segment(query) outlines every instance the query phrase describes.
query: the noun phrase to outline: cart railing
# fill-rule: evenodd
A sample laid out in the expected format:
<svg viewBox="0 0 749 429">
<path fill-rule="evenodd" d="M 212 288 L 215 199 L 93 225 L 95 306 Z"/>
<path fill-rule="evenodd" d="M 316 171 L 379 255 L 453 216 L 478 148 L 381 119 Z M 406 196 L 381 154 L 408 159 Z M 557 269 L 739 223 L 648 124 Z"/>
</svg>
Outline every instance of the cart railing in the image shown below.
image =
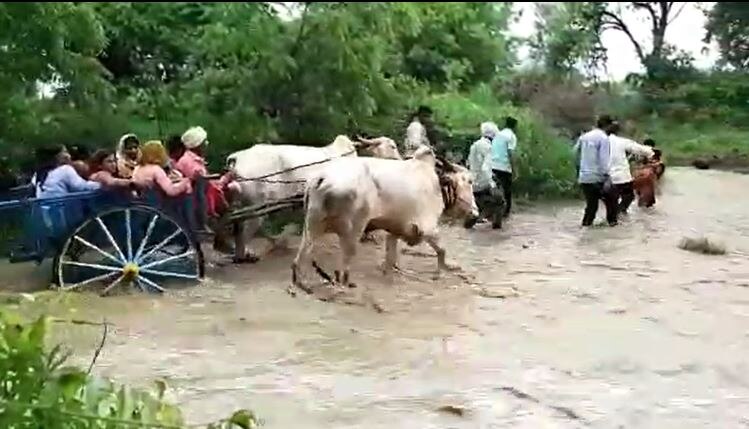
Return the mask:
<svg viewBox="0 0 749 429">
<path fill-rule="evenodd" d="M 47 204 L 52 205 L 62 203 L 69 201 L 79 201 L 83 199 L 88 199 L 95 198 L 102 195 L 107 195 L 106 191 L 97 190 L 95 191 L 72 192 L 58 197 L 40 198 L 34 197 L 10 199 L 0 201 L 0 211 L 4 210 L 13 209 L 30 205 L 43 204 Z"/>
<path fill-rule="evenodd" d="M 205 180 L 197 179 L 194 194 L 172 198 L 168 197 L 158 190 L 152 189 L 141 192 L 137 197 L 125 190 L 100 190 L 68 193 L 62 196 L 43 198 L 32 197 L 27 187 L 19 187 L 6 194 L 6 198 L 11 195 L 16 197 L 0 201 L 0 214 L 17 211 L 18 216 L 14 216 L 13 222 L 20 232 L 10 249 L 10 262 L 41 261 L 55 254 L 62 241 L 77 225 L 100 211 L 114 207 L 123 207 L 135 205 L 145 205 L 159 209 L 173 216 L 191 236 L 205 225 Z"/>
</svg>

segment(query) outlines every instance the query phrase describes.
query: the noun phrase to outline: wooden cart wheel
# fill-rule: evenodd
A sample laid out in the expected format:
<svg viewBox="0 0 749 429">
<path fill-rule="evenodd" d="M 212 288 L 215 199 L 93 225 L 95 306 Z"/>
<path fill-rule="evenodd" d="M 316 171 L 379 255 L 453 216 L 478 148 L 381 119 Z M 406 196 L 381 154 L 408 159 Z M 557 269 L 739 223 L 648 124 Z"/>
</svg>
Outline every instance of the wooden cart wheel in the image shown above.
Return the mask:
<svg viewBox="0 0 749 429">
<path fill-rule="evenodd" d="M 185 226 L 163 212 L 147 206 L 134 206 L 126 208 L 116 208 L 101 212 L 87 219 L 68 236 L 56 257 L 53 267 L 53 276 L 60 290 L 76 290 L 86 288 L 100 289 L 103 296 L 119 285 L 133 284 L 141 291 L 162 292 L 175 281 L 196 281 L 202 278 L 204 273 L 204 260 L 200 245 Z"/>
</svg>

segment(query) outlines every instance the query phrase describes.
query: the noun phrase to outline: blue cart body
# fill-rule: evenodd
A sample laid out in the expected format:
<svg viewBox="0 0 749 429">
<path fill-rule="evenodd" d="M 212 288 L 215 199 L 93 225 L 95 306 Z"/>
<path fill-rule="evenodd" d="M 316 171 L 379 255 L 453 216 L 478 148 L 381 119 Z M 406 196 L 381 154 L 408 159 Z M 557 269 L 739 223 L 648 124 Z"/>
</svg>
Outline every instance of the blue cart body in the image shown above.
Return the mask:
<svg viewBox="0 0 749 429">
<path fill-rule="evenodd" d="M 173 254 L 166 253 L 166 246 L 150 252 L 161 240 L 173 240 L 169 236 L 179 233 L 180 244 L 175 244 L 177 253 L 191 247 L 199 256 L 199 269 L 192 271 L 198 277 L 202 276 L 203 265 L 197 234 L 205 225 L 205 180 L 200 179 L 195 182 L 193 194 L 174 198 L 164 196 L 160 191 L 149 190 L 136 197 L 130 192 L 112 190 L 72 193 L 61 197 L 40 199 L 32 197 L 33 188 L 17 188 L 0 200 L 0 216 L 18 221 L 14 226 L 22 231 L 11 248 L 10 262 L 42 261 L 48 258 L 56 258 L 53 276 L 57 282 L 78 282 L 101 275 L 102 269 L 109 268 L 114 273 L 114 267 L 106 263 L 114 257 L 120 261 L 122 269 L 135 263 L 144 265 L 155 265 L 158 260 L 167 258 L 176 259 Z M 161 273 L 167 272 L 173 276 L 185 276 L 185 261 L 176 261 L 158 267 Z M 85 261 L 77 259 L 77 255 L 93 248 L 101 258 Z M 65 251 L 69 259 L 63 275 L 63 269 L 58 266 L 58 260 Z M 161 274 L 154 274 L 144 280 L 148 282 Z M 135 253 L 147 255 L 139 261 Z"/>
</svg>

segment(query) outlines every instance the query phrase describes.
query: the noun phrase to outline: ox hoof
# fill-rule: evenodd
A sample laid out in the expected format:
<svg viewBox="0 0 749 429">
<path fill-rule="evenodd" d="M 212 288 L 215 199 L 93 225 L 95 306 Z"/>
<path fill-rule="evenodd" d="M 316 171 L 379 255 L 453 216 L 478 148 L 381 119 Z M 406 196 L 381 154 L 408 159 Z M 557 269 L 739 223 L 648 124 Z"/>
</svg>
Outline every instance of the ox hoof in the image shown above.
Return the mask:
<svg viewBox="0 0 749 429">
<path fill-rule="evenodd" d="M 260 259 L 258 256 L 251 254 L 240 257 L 236 257 L 232 258 L 232 262 L 236 264 L 238 264 L 257 263 Z"/>
<path fill-rule="evenodd" d="M 381 263 L 378 268 L 385 275 L 391 275 L 395 272 L 400 272 L 400 268 L 396 265 L 392 265 L 385 263 Z"/>
<path fill-rule="evenodd" d="M 360 242 L 361 243 L 369 243 L 374 244 L 379 246 L 380 242 L 375 235 L 371 234 L 366 234 L 361 237 Z"/>
<path fill-rule="evenodd" d="M 321 284 L 322 290 L 327 290 L 326 294 L 339 295 L 344 293 L 349 288 L 345 284 L 335 281 L 325 282 L 322 286 Z"/>
</svg>

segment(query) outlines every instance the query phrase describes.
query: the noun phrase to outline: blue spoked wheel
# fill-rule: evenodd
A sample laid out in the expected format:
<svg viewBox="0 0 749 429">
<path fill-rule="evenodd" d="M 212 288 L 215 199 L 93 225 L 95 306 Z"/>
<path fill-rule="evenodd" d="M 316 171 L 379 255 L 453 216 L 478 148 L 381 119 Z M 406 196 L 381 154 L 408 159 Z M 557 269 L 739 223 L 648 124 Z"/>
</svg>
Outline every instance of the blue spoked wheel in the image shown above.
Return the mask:
<svg viewBox="0 0 749 429">
<path fill-rule="evenodd" d="M 146 206 L 135 206 L 124 208 L 117 208 L 98 213 L 87 219 L 68 236 L 55 259 L 53 276 L 60 290 L 99 289 L 104 296 L 116 287 L 131 285 L 144 292 L 164 292 L 165 288 L 180 283 L 200 281 L 204 274 L 204 260 L 200 245 L 186 227 L 162 211 Z"/>
</svg>

